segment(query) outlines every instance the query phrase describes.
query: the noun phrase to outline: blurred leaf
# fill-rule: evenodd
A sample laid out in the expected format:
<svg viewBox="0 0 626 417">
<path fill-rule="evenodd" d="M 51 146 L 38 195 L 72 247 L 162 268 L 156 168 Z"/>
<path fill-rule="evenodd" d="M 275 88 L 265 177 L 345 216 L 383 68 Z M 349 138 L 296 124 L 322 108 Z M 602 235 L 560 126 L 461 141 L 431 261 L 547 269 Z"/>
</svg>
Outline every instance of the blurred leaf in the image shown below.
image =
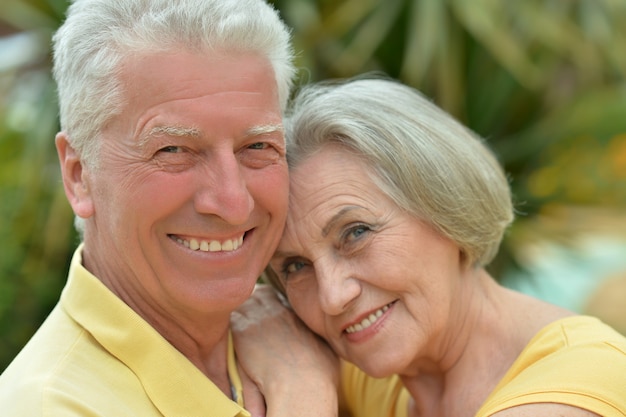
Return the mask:
<svg viewBox="0 0 626 417">
<path fill-rule="evenodd" d="M 0 39 L 0 190 L 2 197 L 0 203 L 0 241 L 4 242 L 0 259 L 0 370 L 4 368 L 17 352 L 27 341 L 55 304 L 65 280 L 68 260 L 75 243 L 75 234 L 72 227 L 73 216 L 63 192 L 54 144 L 54 135 L 58 129 L 55 88 L 50 75 L 50 37 L 54 28 L 58 26 L 67 1 L 30 1 L 4 0 L 0 6 L 0 28 L 9 33 Z"/>
</svg>

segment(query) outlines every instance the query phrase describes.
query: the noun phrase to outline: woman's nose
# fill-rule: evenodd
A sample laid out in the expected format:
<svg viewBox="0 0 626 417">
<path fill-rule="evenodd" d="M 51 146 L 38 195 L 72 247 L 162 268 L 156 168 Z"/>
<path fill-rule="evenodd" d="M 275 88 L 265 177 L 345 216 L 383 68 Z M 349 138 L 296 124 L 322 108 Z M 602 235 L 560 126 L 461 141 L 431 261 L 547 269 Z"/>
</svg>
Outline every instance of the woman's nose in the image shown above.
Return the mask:
<svg viewBox="0 0 626 417">
<path fill-rule="evenodd" d="M 361 293 L 361 286 L 359 280 L 354 276 L 353 272 L 347 263 L 343 263 L 325 260 L 326 261 L 319 261 L 315 267 L 316 271 L 316 278 L 318 282 L 318 295 L 321 308 L 327 315 L 338 315 L 344 312 L 349 306 Z"/>
</svg>

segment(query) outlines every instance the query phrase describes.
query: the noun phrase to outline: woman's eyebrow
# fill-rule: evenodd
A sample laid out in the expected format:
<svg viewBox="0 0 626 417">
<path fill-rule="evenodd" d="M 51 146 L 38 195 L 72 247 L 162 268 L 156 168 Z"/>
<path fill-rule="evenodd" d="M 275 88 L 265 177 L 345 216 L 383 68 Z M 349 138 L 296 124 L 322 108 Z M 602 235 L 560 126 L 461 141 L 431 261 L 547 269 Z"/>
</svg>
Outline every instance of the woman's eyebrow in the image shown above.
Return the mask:
<svg viewBox="0 0 626 417">
<path fill-rule="evenodd" d="M 350 212 L 355 210 L 364 209 L 360 206 L 347 206 L 341 209 L 341 210 L 331 217 L 325 226 L 322 230 L 322 236 L 325 237 L 329 234 L 330 230 L 345 216 Z"/>
</svg>

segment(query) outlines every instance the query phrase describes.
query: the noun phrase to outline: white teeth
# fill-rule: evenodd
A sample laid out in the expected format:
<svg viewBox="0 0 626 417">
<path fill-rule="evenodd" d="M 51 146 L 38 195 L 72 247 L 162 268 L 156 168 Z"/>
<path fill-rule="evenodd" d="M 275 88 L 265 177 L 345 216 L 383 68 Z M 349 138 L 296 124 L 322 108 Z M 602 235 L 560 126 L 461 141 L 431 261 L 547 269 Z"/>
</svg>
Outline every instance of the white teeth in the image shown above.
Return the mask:
<svg viewBox="0 0 626 417">
<path fill-rule="evenodd" d="M 359 323 L 350 326 L 346 328 L 346 332 L 350 334 L 356 332 L 361 331 L 369 327 L 374 323 L 389 309 L 389 305 L 386 305 L 370 315 L 364 319 Z"/>
<path fill-rule="evenodd" d="M 225 251 L 232 251 L 234 247 L 234 243 L 233 240 L 227 240 L 221 245 L 221 249 Z"/>
<path fill-rule="evenodd" d="M 176 241 L 181 244 L 190 249 L 195 251 L 199 250 L 204 252 L 233 251 L 239 248 L 243 243 L 243 235 L 236 239 L 229 239 L 222 242 L 216 240 L 212 240 L 208 241 L 204 240 L 199 241 L 193 238 L 188 241 L 177 237 Z"/>
</svg>

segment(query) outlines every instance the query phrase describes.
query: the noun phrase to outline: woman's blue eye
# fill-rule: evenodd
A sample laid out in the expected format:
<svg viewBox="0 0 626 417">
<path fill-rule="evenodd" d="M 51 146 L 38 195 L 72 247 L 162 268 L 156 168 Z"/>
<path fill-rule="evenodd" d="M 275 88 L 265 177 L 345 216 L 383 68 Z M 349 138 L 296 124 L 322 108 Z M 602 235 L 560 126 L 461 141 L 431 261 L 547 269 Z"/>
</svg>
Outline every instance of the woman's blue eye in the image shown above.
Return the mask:
<svg viewBox="0 0 626 417">
<path fill-rule="evenodd" d="M 360 226 L 360 227 L 353 229 L 352 233 L 354 236 L 358 236 L 366 232 L 366 228 L 364 226 Z"/>
<path fill-rule="evenodd" d="M 284 269 L 286 273 L 294 273 L 300 270 L 301 269 L 305 266 L 304 262 L 300 261 L 296 261 L 287 264 Z"/>
<path fill-rule="evenodd" d="M 351 238 L 357 238 L 364 234 L 365 233 L 370 230 L 367 226 L 361 225 L 348 230 L 348 237 Z"/>
</svg>

